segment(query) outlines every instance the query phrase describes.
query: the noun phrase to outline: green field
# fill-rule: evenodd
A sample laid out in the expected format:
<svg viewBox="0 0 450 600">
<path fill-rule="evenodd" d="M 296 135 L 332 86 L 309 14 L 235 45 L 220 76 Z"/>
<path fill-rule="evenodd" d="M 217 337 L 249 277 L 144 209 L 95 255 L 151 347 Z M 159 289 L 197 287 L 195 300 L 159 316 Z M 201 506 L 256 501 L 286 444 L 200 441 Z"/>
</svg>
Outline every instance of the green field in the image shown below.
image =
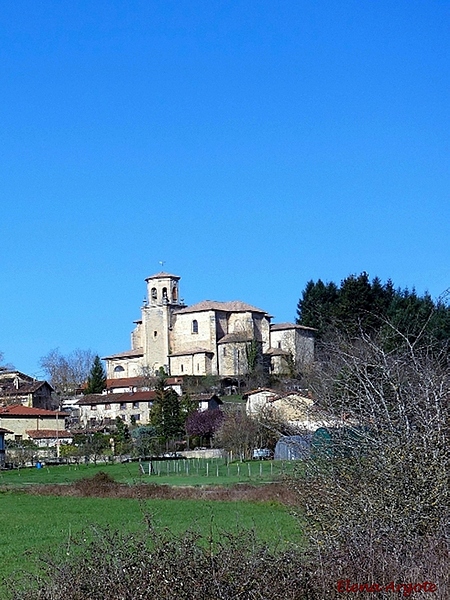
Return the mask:
<svg viewBox="0 0 450 600">
<path fill-rule="evenodd" d="M 292 471 L 292 463 L 270 462 L 235 463 L 226 466 L 223 460 L 214 459 L 204 460 L 154 462 L 154 474 L 148 475 L 149 462 L 99 465 L 64 465 L 41 468 L 26 468 L 0 472 L 0 576 L 2 581 L 16 572 L 34 570 L 36 558 L 52 550 L 64 553 L 73 541 L 89 535 L 94 528 L 109 526 L 127 531 L 137 530 L 144 527 L 144 516 L 149 515 L 157 528 L 166 528 L 176 534 L 191 528 L 208 535 L 212 525 L 216 537 L 221 530 L 236 531 L 243 528 L 254 530 L 258 539 L 275 546 L 288 543 L 301 544 L 300 525 L 284 505 L 273 502 L 252 502 L 189 500 L 140 500 L 134 499 L 58 496 L 43 496 L 26 493 L 26 489 L 39 484 L 67 484 L 82 478 L 91 477 L 103 470 L 118 482 L 127 484 L 148 483 L 179 485 L 225 485 L 240 482 L 262 483 L 275 480 Z"/>
<path fill-rule="evenodd" d="M 98 465 L 63 465 L 38 468 L 23 468 L 0 472 L 0 486 L 26 486 L 34 484 L 69 483 L 85 477 L 89 477 L 100 471 L 105 471 L 118 482 L 132 485 L 138 482 L 177 485 L 229 485 L 242 482 L 260 483 L 277 480 L 292 473 L 296 465 L 291 461 L 255 461 L 243 463 L 231 463 L 227 465 L 223 459 L 183 459 L 171 461 L 154 461 L 153 466 L 154 473 L 149 475 L 149 462 L 109 463 Z"/>
<path fill-rule="evenodd" d="M 217 536 L 220 530 L 232 531 L 241 528 L 254 529 L 258 538 L 272 545 L 284 544 L 288 542 L 301 543 L 301 535 L 298 523 L 285 507 L 276 503 L 231 502 L 188 500 L 149 500 L 144 502 L 130 499 L 90 498 L 39 496 L 18 492 L 6 491 L 0 494 L 1 511 L 0 515 L 0 575 L 2 579 L 18 571 L 33 571 L 35 558 L 57 548 L 62 554 L 73 541 L 80 538 L 83 530 L 89 532 L 94 527 L 108 526 L 130 531 L 144 527 L 144 514 L 150 514 L 156 527 L 167 527 L 175 534 L 192 528 L 207 534 L 212 524 Z"/>
</svg>

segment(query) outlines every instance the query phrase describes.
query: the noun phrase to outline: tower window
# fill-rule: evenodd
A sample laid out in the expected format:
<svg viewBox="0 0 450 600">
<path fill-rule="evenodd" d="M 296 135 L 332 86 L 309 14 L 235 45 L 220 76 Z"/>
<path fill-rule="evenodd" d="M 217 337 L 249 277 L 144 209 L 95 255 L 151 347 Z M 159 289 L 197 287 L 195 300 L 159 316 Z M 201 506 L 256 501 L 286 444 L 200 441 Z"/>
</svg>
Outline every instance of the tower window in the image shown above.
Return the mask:
<svg viewBox="0 0 450 600">
<path fill-rule="evenodd" d="M 194 334 L 198 334 L 198 321 L 194 319 L 192 322 L 192 333 Z"/>
<path fill-rule="evenodd" d="M 162 291 L 162 294 L 163 298 L 167 299 L 168 295 L 167 294 L 167 289 L 165 286 Z"/>
<path fill-rule="evenodd" d="M 183 364 L 180 365 L 181 369 L 181 372 L 184 372 L 184 368 Z"/>
<path fill-rule="evenodd" d="M 153 333 L 155 339 L 157 336 L 157 331 L 154 331 L 154 335 Z"/>
<path fill-rule="evenodd" d="M 157 290 L 156 288 L 152 288 L 151 293 L 151 299 L 153 300 L 157 300 Z"/>
<path fill-rule="evenodd" d="M 177 294 L 177 288 L 175 285 L 172 290 L 172 296 L 173 302 L 177 302 L 178 297 Z"/>
</svg>

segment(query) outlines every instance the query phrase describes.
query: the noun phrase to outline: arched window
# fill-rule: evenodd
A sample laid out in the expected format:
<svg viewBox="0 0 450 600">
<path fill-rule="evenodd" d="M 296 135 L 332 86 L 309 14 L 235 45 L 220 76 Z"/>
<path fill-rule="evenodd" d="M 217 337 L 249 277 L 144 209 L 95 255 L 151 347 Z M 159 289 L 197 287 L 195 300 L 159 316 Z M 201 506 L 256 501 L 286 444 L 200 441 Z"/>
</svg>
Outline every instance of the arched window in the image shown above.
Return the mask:
<svg viewBox="0 0 450 600">
<path fill-rule="evenodd" d="M 162 294 L 163 298 L 167 299 L 168 295 L 167 297 L 167 289 L 165 286 L 162 291 Z"/>
<path fill-rule="evenodd" d="M 114 377 L 119 378 L 123 375 L 121 374 L 126 370 L 120 365 L 119 365 L 114 368 Z"/>
<path fill-rule="evenodd" d="M 172 290 L 172 298 L 173 302 L 177 302 L 177 288 L 175 285 Z"/>
<path fill-rule="evenodd" d="M 194 334 L 198 334 L 198 321 L 194 319 L 192 322 L 192 333 Z"/>
<path fill-rule="evenodd" d="M 151 300 L 152 300 L 156 301 L 157 299 L 157 290 L 155 287 L 151 289 Z"/>
</svg>

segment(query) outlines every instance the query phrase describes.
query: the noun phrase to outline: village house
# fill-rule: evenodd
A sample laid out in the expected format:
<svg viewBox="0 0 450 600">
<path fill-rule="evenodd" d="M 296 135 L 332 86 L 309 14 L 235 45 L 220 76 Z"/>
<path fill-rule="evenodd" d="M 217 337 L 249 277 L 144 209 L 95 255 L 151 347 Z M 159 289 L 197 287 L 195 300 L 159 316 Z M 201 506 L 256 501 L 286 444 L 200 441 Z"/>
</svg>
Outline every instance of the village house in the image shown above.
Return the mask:
<svg viewBox="0 0 450 600">
<path fill-rule="evenodd" d="M 327 427 L 337 428 L 357 424 L 344 414 L 340 419 L 331 415 L 316 405 L 306 390 L 302 392 L 280 392 L 266 387 L 244 393 L 243 397 L 246 401 L 246 413 L 253 417 L 264 414 L 269 418 L 277 420 L 287 425 L 293 430 L 312 434 L 320 428 Z"/>
<path fill-rule="evenodd" d="M 145 372 L 155 376 L 161 367 L 172 376 L 193 375 L 197 376 L 214 375 L 224 378 L 238 377 L 247 373 L 252 369 L 251 360 L 255 360 L 268 372 L 287 375 L 294 365 L 296 369 L 311 361 L 314 355 L 314 329 L 290 323 L 272 324 L 270 313 L 241 301 L 222 302 L 206 300 L 187 307 L 180 298 L 179 276 L 161 272 L 147 278 L 147 295 L 141 308 L 141 315 L 131 335 L 131 349 L 105 357 L 108 379 L 140 377 Z M 253 352 L 253 359 L 248 358 Z"/>
<path fill-rule="evenodd" d="M 59 440 L 66 437 L 68 433 L 65 427 L 65 420 L 68 415 L 66 412 L 49 410 L 24 406 L 21 404 L 0 407 L 0 428 L 6 428 L 10 431 L 5 434 L 5 439 L 17 441 L 33 439 L 34 432 L 46 430 L 48 437 L 51 431 L 55 440 Z"/>
<path fill-rule="evenodd" d="M 155 398 L 156 392 L 152 390 L 145 391 L 135 391 L 123 393 L 95 394 L 89 394 L 82 397 L 76 404 L 80 411 L 80 415 L 79 419 L 82 426 L 88 428 L 93 428 L 113 425 L 117 417 L 120 417 L 125 423 L 142 425 L 148 423 L 150 419 L 150 412 L 152 404 Z"/>
<path fill-rule="evenodd" d="M 24 406 L 52 410 L 58 408 L 58 402 L 54 395 L 54 390 L 48 382 L 44 381 L 39 381 L 19 371 L 12 371 L 4 369 L 0 369 L 0 405 L 21 404 Z"/>
</svg>

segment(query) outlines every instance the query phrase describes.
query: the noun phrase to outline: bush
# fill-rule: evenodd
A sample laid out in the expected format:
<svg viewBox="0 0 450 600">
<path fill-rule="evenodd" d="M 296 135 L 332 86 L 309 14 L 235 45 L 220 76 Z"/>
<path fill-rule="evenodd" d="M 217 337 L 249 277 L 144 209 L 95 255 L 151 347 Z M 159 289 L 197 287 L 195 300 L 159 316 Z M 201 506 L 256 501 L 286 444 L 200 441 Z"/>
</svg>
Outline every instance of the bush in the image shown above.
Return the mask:
<svg viewBox="0 0 450 600">
<path fill-rule="evenodd" d="M 297 551 L 272 552 L 265 546 L 257 542 L 251 532 L 242 531 L 236 534 L 222 533 L 221 542 L 214 541 L 213 536 L 205 537 L 190 531 L 181 537 L 174 537 L 166 531 L 157 533 L 149 523 L 145 531 L 125 535 L 112 530 L 95 531 L 91 542 L 71 545 L 65 558 L 45 559 L 43 573 L 30 583 L 29 574 L 24 582 L 16 581 L 8 587 L 13 600 L 153 600 L 157 598 L 161 600 L 212 600 L 218 598 L 233 600 L 240 598 L 247 600 L 270 600 L 277 598 L 288 600 L 307 598 L 307 578 L 302 567 L 300 555 Z"/>
</svg>

